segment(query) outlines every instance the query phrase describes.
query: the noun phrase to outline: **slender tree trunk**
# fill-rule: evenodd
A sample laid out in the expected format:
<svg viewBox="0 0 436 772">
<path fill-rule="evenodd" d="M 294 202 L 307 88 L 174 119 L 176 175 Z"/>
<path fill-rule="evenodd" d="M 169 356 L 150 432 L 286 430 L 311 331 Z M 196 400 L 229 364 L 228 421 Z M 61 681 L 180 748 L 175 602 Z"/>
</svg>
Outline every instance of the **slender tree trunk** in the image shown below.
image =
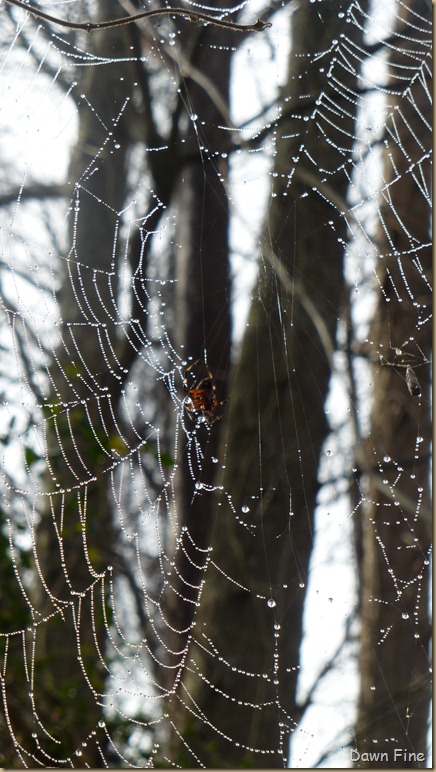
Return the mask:
<svg viewBox="0 0 436 772">
<path fill-rule="evenodd" d="M 178 216 L 177 242 L 182 244 L 176 255 L 177 294 L 176 298 L 177 320 L 176 335 L 179 345 L 183 346 L 187 364 L 198 361 L 192 368 L 190 386 L 206 377 L 208 366 L 212 372 L 219 401 L 226 398 L 231 346 L 229 244 L 228 160 L 214 153 L 228 148 L 228 133 L 219 127 L 226 119 L 203 87 L 188 80 L 186 93 L 190 114 L 181 116 L 181 135 L 185 137 L 186 158 L 182 163 L 174 198 Z M 177 491 L 180 533 L 176 545 L 174 564 L 164 601 L 169 621 L 168 637 L 169 663 L 183 668 L 208 556 L 211 526 L 209 486 L 213 485 L 216 469 L 212 459 L 217 455 L 221 423 L 217 422 L 210 427 L 195 425 L 198 414 L 192 421 L 185 410 L 183 417 L 189 436 L 182 429 L 180 448 L 180 483 Z M 229 103 L 230 66 L 232 56 L 231 37 L 227 31 L 215 28 L 211 30 L 196 30 L 186 48 L 191 49 L 190 61 L 204 77 L 210 79 L 225 105 Z M 169 704 L 171 718 L 179 732 L 184 720 L 177 695 L 181 669 L 169 670 L 172 698 Z M 183 745 L 176 733 L 170 741 L 173 757 L 182 763 Z M 195 436 L 206 451 L 200 461 L 197 453 Z"/>
<path fill-rule="evenodd" d="M 183 735 L 194 755 L 186 754 L 185 763 L 219 767 L 234 766 L 275 767 L 287 764 L 289 738 L 298 716 L 296 688 L 309 560 L 313 544 L 313 519 L 318 488 L 317 476 L 322 446 L 329 430 L 324 410 L 342 288 L 343 247 L 340 239 L 346 239 L 346 225 L 335 204 L 346 195 L 348 179 L 341 169 L 352 149 L 355 113 L 350 105 L 333 128 L 328 106 L 328 83 L 311 55 L 323 48 L 327 49 L 343 28 L 360 43 L 361 31 L 346 23 L 339 12 L 346 11 L 347 3 L 333 2 L 323 6 L 322 14 L 310 5 L 302 5 L 293 13 L 291 62 L 283 97 L 291 97 L 295 112 L 281 124 L 274 171 L 273 195 L 261 248 L 259 278 L 232 387 L 227 430 L 222 450 L 225 468 L 221 482 L 231 498 L 218 494 L 213 508 L 203 514 L 213 521 L 212 553 L 183 680 L 182 703 L 186 712 Z M 340 76 L 351 94 L 356 87 L 356 76 L 341 68 Z M 304 126 L 305 157 L 300 157 L 295 171 L 291 159 L 298 155 L 302 139 L 299 126 Z M 311 115 L 322 91 L 325 99 L 316 119 L 306 123 L 303 118 Z M 328 144 L 319 129 L 329 119 Z"/>
<path fill-rule="evenodd" d="M 401 81 L 404 95 L 389 99 L 390 115 L 389 130 L 395 126 L 385 150 L 386 203 L 381 207 L 380 244 L 382 259 L 378 260 L 379 300 L 370 336 L 387 361 L 401 361 L 394 349 L 403 350 L 404 360 L 410 361 L 410 354 L 416 355 L 416 372 L 422 393 L 421 398 L 408 392 L 405 369 L 374 365 L 371 429 L 367 446 L 367 493 L 363 515 L 362 616 L 360 667 L 361 682 L 355 746 L 360 753 L 377 750 L 382 756 L 373 761 L 359 761 L 359 766 L 417 768 L 427 765 L 415 755 L 426 752 L 430 695 L 429 682 L 429 550 L 431 542 L 430 487 L 431 410 L 430 367 L 424 360 L 430 357 L 432 334 L 430 322 L 423 322 L 431 313 L 430 283 L 432 266 L 429 230 L 430 216 L 429 201 L 422 191 L 431 187 L 431 131 L 431 106 L 429 102 L 431 64 L 429 59 L 427 74 L 425 67 L 406 91 L 406 83 Z M 391 51 L 390 70 L 393 74 L 415 72 L 416 51 L 420 58 L 431 43 L 425 36 L 425 18 L 430 29 L 430 6 L 420 0 L 410 0 L 408 12 L 402 9 L 411 25 L 411 35 Z"/>
<path fill-rule="evenodd" d="M 36 710 L 45 730 L 37 730 L 42 762 L 51 764 L 71 756 L 75 765 L 102 766 L 103 760 L 91 732 L 97 731 L 99 743 L 105 744 L 105 734 L 99 729 L 107 671 L 99 655 L 99 646 L 104 656 L 106 631 L 103 609 L 106 605 L 105 586 L 100 575 L 114 560 L 114 522 L 108 494 L 109 477 L 105 472 L 111 465 L 111 448 L 118 432 L 114 423 L 122 373 L 113 353 L 117 347 L 114 301 L 117 297 L 117 264 L 113 246 L 126 193 L 127 115 L 122 114 L 126 96 L 125 82 L 121 82 L 122 73 L 131 80 L 130 65 L 109 62 L 99 67 L 89 67 L 80 86 L 84 96 L 79 108 L 79 135 L 71 158 L 69 177 L 78 183 L 72 193 L 72 211 L 69 236 L 70 251 L 64 261 L 58 300 L 62 322 L 60 342 L 50 369 L 52 392 L 50 403 L 44 406 L 50 467 L 42 517 L 37 529 L 36 552 L 44 585 L 41 589 L 40 612 L 48 620 L 35 628 L 35 690 Z M 128 39 L 125 29 L 93 34 L 94 54 L 106 57 L 128 55 Z"/>
</svg>

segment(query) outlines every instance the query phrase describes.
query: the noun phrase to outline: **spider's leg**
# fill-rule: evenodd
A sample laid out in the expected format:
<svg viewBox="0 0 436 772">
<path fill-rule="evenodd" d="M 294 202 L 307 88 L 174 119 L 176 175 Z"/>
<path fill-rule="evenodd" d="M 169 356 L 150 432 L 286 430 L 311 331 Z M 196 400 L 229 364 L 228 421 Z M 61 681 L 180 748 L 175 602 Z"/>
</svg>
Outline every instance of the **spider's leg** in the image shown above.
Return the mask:
<svg viewBox="0 0 436 772">
<path fill-rule="evenodd" d="M 198 390 L 205 390 L 208 385 L 213 390 L 215 390 L 215 386 L 213 381 L 214 380 L 208 377 L 205 377 L 192 387 L 193 389 Z"/>
<path fill-rule="evenodd" d="M 191 400 L 191 408 L 186 401 L 187 400 L 184 400 L 183 407 L 184 407 L 184 411 L 189 417 L 191 421 L 196 422 L 196 421 L 198 417 L 198 412 L 195 408 Z"/>
<path fill-rule="evenodd" d="M 200 360 L 201 359 L 198 359 L 196 360 L 190 364 L 188 368 L 186 368 L 185 372 L 185 376 L 189 373 L 191 369 L 197 365 Z"/>
</svg>

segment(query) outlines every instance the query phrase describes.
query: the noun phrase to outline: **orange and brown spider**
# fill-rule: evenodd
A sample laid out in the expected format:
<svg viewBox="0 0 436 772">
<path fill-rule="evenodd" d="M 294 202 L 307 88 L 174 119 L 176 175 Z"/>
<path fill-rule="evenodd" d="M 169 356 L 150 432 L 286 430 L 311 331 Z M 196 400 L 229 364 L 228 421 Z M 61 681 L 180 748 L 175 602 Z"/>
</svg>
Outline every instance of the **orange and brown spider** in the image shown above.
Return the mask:
<svg viewBox="0 0 436 772">
<path fill-rule="evenodd" d="M 183 381 L 183 387 L 186 394 L 184 404 L 188 413 L 193 420 L 196 420 L 193 414 L 200 413 L 204 420 L 210 425 L 221 419 L 222 415 L 216 415 L 217 409 L 228 402 L 228 399 L 218 402 L 216 392 L 216 388 L 213 376 L 208 365 L 206 363 L 207 376 L 191 387 L 188 386 L 187 376 L 192 369 L 201 360 L 195 360 L 185 371 Z"/>
</svg>

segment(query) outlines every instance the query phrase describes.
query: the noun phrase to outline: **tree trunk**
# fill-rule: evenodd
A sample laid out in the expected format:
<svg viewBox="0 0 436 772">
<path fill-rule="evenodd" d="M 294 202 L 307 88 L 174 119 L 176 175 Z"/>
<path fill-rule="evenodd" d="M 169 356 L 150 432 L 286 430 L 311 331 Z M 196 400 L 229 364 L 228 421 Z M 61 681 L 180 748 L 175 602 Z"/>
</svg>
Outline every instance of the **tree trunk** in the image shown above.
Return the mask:
<svg viewBox="0 0 436 772">
<path fill-rule="evenodd" d="M 417 361 L 414 367 L 422 393 L 421 397 L 408 392 L 405 369 L 377 364 L 373 369 L 373 399 L 369 438 L 367 444 L 366 494 L 363 514 L 362 617 L 360 668 L 361 681 L 355 746 L 360 754 L 377 751 L 380 755 L 372 761 L 359 760 L 359 767 L 417 768 L 425 766 L 430 698 L 429 675 L 429 552 L 431 540 L 430 491 L 431 403 L 430 387 L 431 371 L 425 359 L 430 357 L 432 336 L 431 325 L 425 321 L 431 310 L 430 280 L 432 267 L 429 228 L 431 214 L 428 197 L 422 191 L 431 187 L 431 133 L 426 121 L 431 125 L 430 84 L 425 68 L 421 68 L 422 77 L 412 79 L 411 74 L 416 73 L 416 51 L 420 58 L 431 41 L 425 38 L 425 24 L 416 24 L 416 14 L 430 22 L 430 4 L 417 0 L 411 0 L 406 16 L 411 25 L 410 36 L 392 50 L 389 70 L 392 74 L 392 87 L 396 90 L 395 73 L 408 73 L 410 83 L 401 82 L 403 96 L 391 97 L 389 101 L 388 144 L 385 149 L 385 203 L 381 206 L 380 245 L 381 257 L 378 261 L 379 299 L 369 338 L 378 345 L 384 361 Z M 395 349 L 404 353 L 395 357 Z"/>
<path fill-rule="evenodd" d="M 274 767 L 286 765 L 290 735 L 298 715 L 296 688 L 309 560 L 313 544 L 313 519 L 318 488 L 317 476 L 322 446 L 329 430 L 324 408 L 330 377 L 331 358 L 342 291 L 343 246 L 347 225 L 334 204 L 346 195 L 349 180 L 341 169 L 352 148 L 355 115 L 350 105 L 335 127 L 328 112 L 328 84 L 312 54 L 330 45 L 346 26 L 360 43 L 361 32 L 340 17 L 347 3 L 331 2 L 320 13 L 310 5 L 299 6 L 292 18 L 292 49 L 288 80 L 283 96 L 291 98 L 296 110 L 280 124 L 269 217 L 262 242 L 258 285 L 254 292 L 248 325 L 232 386 L 227 431 L 221 451 L 226 465 L 221 482 L 227 495 L 217 493 L 214 506 L 203 514 L 212 521 L 212 560 L 207 573 L 179 698 L 186 713 L 182 733 L 190 750 L 182 761 L 186 765 L 201 762 L 210 767 Z M 298 126 L 303 125 L 306 155 L 299 158 L 299 172 L 290 165 L 302 142 Z M 315 119 L 303 123 L 323 91 L 326 101 Z M 356 74 L 340 70 L 350 94 L 356 87 Z M 328 118 L 328 143 L 319 128 Z"/>
<path fill-rule="evenodd" d="M 182 163 L 174 198 L 178 220 L 177 242 L 182 246 L 176 255 L 177 292 L 176 296 L 177 342 L 183 348 L 188 366 L 193 363 L 189 385 L 193 385 L 208 375 L 207 368 L 212 372 L 219 402 L 226 398 L 231 344 L 229 241 L 228 162 L 221 154 L 228 146 L 228 133 L 219 127 L 225 120 L 216 103 L 203 88 L 194 82 L 188 81 L 187 87 L 191 116 L 183 115 L 181 135 L 185 137 L 185 159 Z M 167 634 L 168 664 L 183 666 L 200 595 L 205 566 L 207 562 L 211 528 L 209 486 L 213 485 L 216 469 L 213 459 L 217 454 L 221 423 L 217 422 L 210 426 L 196 424 L 199 414 L 191 418 L 185 409 L 183 418 L 188 434 L 182 431 L 179 485 L 177 490 L 180 533 L 176 544 L 174 564 L 164 598 L 165 616 L 170 620 Z M 185 48 L 191 49 L 190 61 L 204 77 L 210 79 L 225 105 L 229 103 L 230 66 L 232 53 L 230 32 L 216 28 L 194 32 Z M 183 722 L 176 693 L 181 671 L 170 669 L 168 687 L 173 694 L 168 706 L 172 721 L 179 729 Z M 180 760 L 184 748 L 176 732 L 169 742 L 173 757 Z M 194 435 L 207 451 L 201 460 L 196 456 Z M 207 152 L 209 148 L 220 152 L 219 158 Z"/>
<path fill-rule="evenodd" d="M 103 760 L 91 733 L 97 730 L 99 743 L 105 744 L 105 735 L 97 726 L 102 717 L 103 695 L 108 671 L 100 659 L 98 647 L 105 653 L 106 626 L 103 611 L 107 602 L 103 573 L 107 566 L 114 563 L 114 522 L 108 492 L 112 447 L 119 439 L 115 421 L 121 374 L 114 352 L 118 347 L 113 309 L 117 298 L 117 255 L 112 254 L 114 241 L 126 195 L 127 115 L 122 114 L 126 93 L 123 74 L 132 81 L 131 64 L 112 63 L 88 68 L 80 87 L 85 95 L 79 107 L 79 136 L 71 158 L 69 176 L 77 183 L 72 195 L 73 210 L 70 226 L 70 248 L 61 277 L 62 285 L 58 296 L 62 339 L 50 369 L 52 395 L 45 409 L 50 476 L 36 539 L 37 557 L 44 585 L 40 587 L 40 612 L 47 620 L 35 629 L 35 688 L 36 710 L 46 731 L 37 730 L 40 762 L 51 765 L 70 757 L 76 765 L 102 766 Z M 94 55 L 128 57 L 129 41 L 125 29 L 93 33 Z M 104 15 L 111 13 L 106 5 Z M 119 6 L 113 5 L 114 16 Z"/>
</svg>

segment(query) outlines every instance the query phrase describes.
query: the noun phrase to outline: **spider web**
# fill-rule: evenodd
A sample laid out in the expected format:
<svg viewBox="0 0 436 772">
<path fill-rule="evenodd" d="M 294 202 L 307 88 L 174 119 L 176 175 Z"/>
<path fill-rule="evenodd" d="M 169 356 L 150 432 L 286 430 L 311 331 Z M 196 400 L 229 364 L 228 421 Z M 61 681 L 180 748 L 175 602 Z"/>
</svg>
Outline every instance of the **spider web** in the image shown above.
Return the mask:
<svg viewBox="0 0 436 772">
<path fill-rule="evenodd" d="M 246 1 L 236 7 L 190 4 L 188 8 L 247 23 L 260 16 L 273 22 L 267 30 L 214 41 L 212 25 L 207 26 L 207 54 L 232 65 L 230 109 L 211 78 L 190 61 L 191 23 L 169 17 L 144 23 L 126 46 L 123 27 L 93 36 L 64 30 L 5 4 L 1 7 L 1 171 L 0 211 L 2 515 L 2 601 L 0 637 L 3 735 L 8 738 L 3 764 L 19 766 L 219 766 L 249 757 L 251 766 L 351 766 L 356 745 L 362 630 L 374 606 L 381 607 L 378 644 L 382 651 L 405 628 L 414 636 L 416 658 L 426 661 L 425 689 L 431 680 L 427 638 L 430 546 L 429 499 L 431 321 L 429 131 L 431 100 L 431 33 L 427 3 L 311 2 L 321 26 L 334 8 L 339 32 L 319 39 L 311 51 L 302 51 L 292 36 L 296 5 Z M 254 322 L 250 309 L 259 301 L 271 323 L 278 307 L 280 350 L 286 353 L 301 305 L 312 322 L 307 340 L 329 363 L 331 378 L 324 412 L 329 424 L 313 481 L 306 464 L 318 444 L 297 453 L 297 477 L 285 482 L 289 507 L 273 532 L 264 516 L 275 491 L 264 449 L 264 415 L 283 406 L 278 368 L 267 401 L 257 403 L 245 430 L 258 439 L 258 483 L 236 465 L 237 484 L 232 483 L 232 432 L 246 406 L 238 395 L 238 378 L 254 383 L 260 395 L 267 352 L 260 340 L 252 367 L 245 366 L 244 339 Z M 283 248 L 267 224 L 276 196 L 289 196 L 289 219 L 296 219 L 305 199 L 313 195 L 330 205 L 329 220 L 311 225 L 311 238 L 328 229 L 345 254 L 343 283 L 332 273 L 331 290 L 320 289 L 328 306 L 340 294 L 339 320 L 324 321 L 313 297 L 288 270 Z M 208 168 L 229 200 L 230 274 L 227 287 L 233 323 L 231 346 L 221 347 L 221 329 L 229 324 L 224 306 L 207 330 L 208 304 L 213 304 L 202 253 L 194 276 L 184 260 L 191 247 L 193 222 L 205 239 Z M 179 189 L 156 188 L 156 169 L 174 139 L 174 124 L 180 128 L 176 139 L 200 168 L 202 211 L 193 210 L 189 164 Z M 307 535 L 309 566 L 295 551 L 292 532 L 297 488 L 309 499 L 315 486 L 316 515 Z M 293 659 L 282 661 L 290 632 L 282 606 L 304 591 L 304 628 Z M 277 581 L 270 545 L 288 534 L 282 560 L 299 566 L 293 587 Z M 249 598 L 253 615 L 252 644 L 242 657 L 231 650 L 245 639 L 237 618 L 239 597 Z M 380 592 L 364 585 L 362 554 L 373 548 L 382 561 Z M 199 285 L 205 288 L 196 322 L 205 345 L 191 352 L 184 337 Z M 288 367 L 289 411 L 305 410 L 303 372 Z M 407 436 L 381 425 L 385 401 L 412 417 Z M 95 17 L 93 2 L 50 5 L 50 13 L 78 21 Z M 334 168 L 324 168 L 311 156 L 313 131 L 337 152 Z M 323 79 L 314 105 L 298 84 L 315 63 Z M 91 79 L 110 67 L 116 74 L 110 94 L 91 87 Z M 251 716 L 271 714 L 276 731 L 268 744 Z M 145 143 L 138 127 L 147 123 L 147 109 L 160 132 L 157 144 Z M 298 673 L 297 699 L 291 713 L 281 691 Z M 276 465 L 287 460 L 289 422 L 285 414 Z M 406 578 L 392 551 L 410 554 L 414 569 Z M 415 196 L 400 207 L 397 189 L 412 179 Z M 137 11 L 129 2 L 105 8 L 105 18 Z M 286 142 L 292 150 L 285 173 L 277 171 L 277 158 Z M 245 544 L 264 552 L 263 562 L 251 570 Z M 195 97 L 197 89 L 206 89 L 221 122 Z M 265 639 L 272 656 L 263 669 L 255 653 Z M 219 605 L 234 597 L 236 610 L 224 624 Z M 412 233 L 407 208 L 416 208 L 423 225 Z M 338 129 L 354 116 L 353 130 L 339 146 Z M 287 83 L 288 59 L 302 61 Z M 213 712 L 213 699 L 224 702 L 223 714 Z M 187 516 L 201 506 L 200 524 Z M 214 739 L 202 746 L 194 732 Z M 68 678 L 60 688 L 61 659 Z M 382 594 L 383 579 L 390 584 L 388 600 Z M 205 388 L 213 407 L 204 411 Z M 232 387 L 225 381 L 233 363 Z M 380 443 L 380 431 L 394 432 Z"/>
</svg>

